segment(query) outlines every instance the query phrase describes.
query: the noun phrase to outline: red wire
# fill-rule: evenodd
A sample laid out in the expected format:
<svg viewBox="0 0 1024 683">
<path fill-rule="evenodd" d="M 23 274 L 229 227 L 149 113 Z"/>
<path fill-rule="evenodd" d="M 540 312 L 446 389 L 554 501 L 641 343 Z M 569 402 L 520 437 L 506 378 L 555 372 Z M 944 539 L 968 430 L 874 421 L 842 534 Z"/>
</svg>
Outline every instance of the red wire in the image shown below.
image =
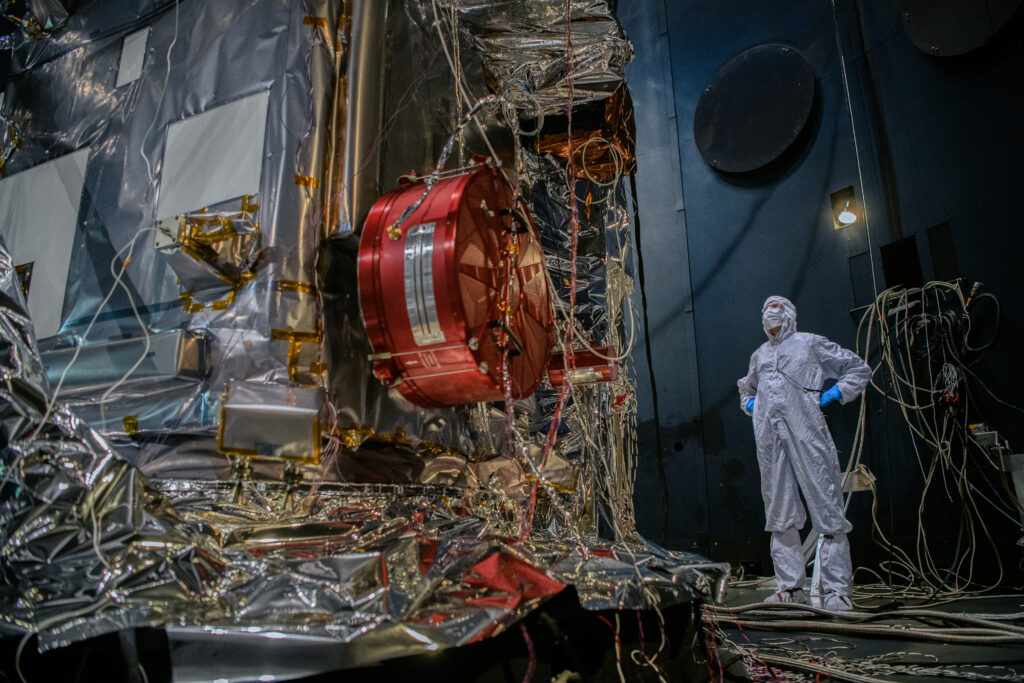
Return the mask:
<svg viewBox="0 0 1024 683">
<path fill-rule="evenodd" d="M 756 647 L 743 630 L 738 618 L 729 606 L 726 603 L 724 606 L 732 616 L 733 620 L 744 639 L 752 646 L 754 652 L 756 652 Z M 774 679 L 778 679 L 778 674 L 768 663 L 762 660 L 758 660 L 771 674 Z"/>
<path fill-rule="evenodd" d="M 703 621 L 711 623 L 708 629 L 710 637 L 710 642 L 708 646 L 708 662 L 709 680 L 714 680 L 714 672 L 711 666 L 711 661 L 716 661 L 718 665 L 719 675 L 719 680 L 724 682 L 724 675 L 720 653 L 716 642 L 717 620 L 706 612 L 707 617 Z"/>
<path fill-rule="evenodd" d="M 642 618 L 640 610 L 637 610 L 636 613 L 638 624 L 639 633 L 640 639 L 640 648 L 641 656 L 645 656 L 645 649 L 644 645 L 645 637 Z"/>
<path fill-rule="evenodd" d="M 535 648 L 532 640 L 524 623 L 520 623 L 519 625 L 529 653 L 529 660 L 528 667 L 523 679 L 523 683 L 529 683 L 532 679 L 535 671 L 537 658 Z"/>
<path fill-rule="evenodd" d="M 621 639 L 619 629 L 608 619 L 602 615 L 598 614 L 598 618 L 605 622 L 609 627 L 613 629 L 615 635 L 616 649 L 616 660 L 617 664 L 621 665 Z"/>
</svg>

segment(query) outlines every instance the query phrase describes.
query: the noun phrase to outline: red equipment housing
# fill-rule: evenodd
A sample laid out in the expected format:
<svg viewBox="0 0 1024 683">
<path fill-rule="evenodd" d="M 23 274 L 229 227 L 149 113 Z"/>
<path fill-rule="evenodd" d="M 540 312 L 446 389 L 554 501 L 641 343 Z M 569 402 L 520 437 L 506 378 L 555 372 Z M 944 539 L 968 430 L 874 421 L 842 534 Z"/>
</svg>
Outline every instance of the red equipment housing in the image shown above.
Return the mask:
<svg viewBox="0 0 1024 683">
<path fill-rule="evenodd" d="M 361 311 L 373 351 L 374 373 L 386 386 L 395 386 L 410 401 L 425 408 L 504 399 L 503 366 L 507 353 L 510 390 L 514 400 L 531 395 L 542 380 L 553 346 L 553 314 L 543 251 L 525 203 L 513 206 L 514 194 L 500 171 L 484 163 L 469 172 L 439 180 L 419 206 L 397 227 L 398 218 L 419 201 L 426 187 L 421 178 L 382 196 L 369 212 L 360 241 L 358 276 Z"/>
</svg>

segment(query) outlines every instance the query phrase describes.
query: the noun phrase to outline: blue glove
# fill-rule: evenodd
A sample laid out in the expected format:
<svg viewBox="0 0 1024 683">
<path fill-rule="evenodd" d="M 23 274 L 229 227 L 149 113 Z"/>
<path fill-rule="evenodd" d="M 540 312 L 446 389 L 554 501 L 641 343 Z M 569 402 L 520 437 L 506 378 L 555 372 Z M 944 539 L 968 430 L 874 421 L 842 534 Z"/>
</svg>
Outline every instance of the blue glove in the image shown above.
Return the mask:
<svg viewBox="0 0 1024 683">
<path fill-rule="evenodd" d="M 834 386 L 821 394 L 820 401 L 820 407 L 823 409 L 832 402 L 841 401 L 842 395 L 837 386 Z"/>
<path fill-rule="evenodd" d="M 754 408 L 755 400 L 755 398 L 751 397 L 748 401 L 746 405 L 747 410 L 752 413 Z"/>
</svg>

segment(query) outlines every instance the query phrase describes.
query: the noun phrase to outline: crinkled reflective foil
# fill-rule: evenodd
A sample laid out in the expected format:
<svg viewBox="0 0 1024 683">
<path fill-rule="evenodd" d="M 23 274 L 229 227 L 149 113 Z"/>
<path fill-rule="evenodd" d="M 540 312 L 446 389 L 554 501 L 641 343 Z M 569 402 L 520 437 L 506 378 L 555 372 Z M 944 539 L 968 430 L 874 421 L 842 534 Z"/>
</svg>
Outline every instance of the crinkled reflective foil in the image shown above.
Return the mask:
<svg viewBox="0 0 1024 683">
<path fill-rule="evenodd" d="M 565 112 L 571 88 L 573 105 L 608 98 L 623 80 L 623 70 L 632 58 L 633 50 L 615 16 L 610 3 L 600 0 L 550 0 L 477 2 L 465 0 L 450 0 L 457 8 L 461 24 L 470 36 L 497 90 L 528 114 Z M 568 4 L 570 11 L 568 19 L 565 12 Z"/>
<path fill-rule="evenodd" d="M 60 406 L 45 418 L 50 395 L 9 255 L 0 250 L 0 331 L 0 347 L 5 398 L 0 414 L 7 439 L 2 455 L 0 549 L 4 570 L 2 589 L 4 630 L 37 629 L 44 649 L 112 630 L 143 625 L 171 625 L 216 631 L 228 630 L 331 637 L 348 643 L 372 631 L 416 631 L 418 637 L 376 653 L 382 658 L 465 644 L 501 630 L 546 597 L 574 584 L 584 606 L 591 609 L 634 609 L 706 595 L 723 568 L 686 555 L 666 552 L 640 541 L 580 545 L 551 532 L 540 532 L 521 542 L 509 524 L 507 497 L 495 488 L 328 484 L 288 486 L 280 482 L 164 480 L 152 483 L 95 432 Z"/>
</svg>

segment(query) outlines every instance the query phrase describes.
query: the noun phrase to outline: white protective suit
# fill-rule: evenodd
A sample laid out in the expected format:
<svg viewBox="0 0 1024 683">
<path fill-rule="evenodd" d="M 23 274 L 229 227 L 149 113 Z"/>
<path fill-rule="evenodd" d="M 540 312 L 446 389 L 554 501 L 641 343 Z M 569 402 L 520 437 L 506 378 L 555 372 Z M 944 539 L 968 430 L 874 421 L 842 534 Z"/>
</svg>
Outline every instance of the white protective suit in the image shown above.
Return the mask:
<svg viewBox="0 0 1024 683">
<path fill-rule="evenodd" d="M 753 422 L 766 518 L 765 530 L 772 533 L 771 552 L 780 591 L 803 587 L 806 576 L 798 529 L 802 528 L 807 518 L 797 488 L 803 493 L 814 525 L 826 536 L 819 553 L 823 594 L 836 593 L 849 599 L 852 589 L 852 563 L 846 534 L 853 528 L 844 515 L 841 476 L 837 452 L 819 404 L 823 382 L 835 378 L 843 405 L 854 400 L 864 389 L 872 376 L 869 366 L 860 357 L 823 337 L 796 331 L 796 309 L 788 299 L 769 296 L 762 310 L 767 312 L 763 324 L 769 339 L 751 355 L 748 374 L 737 382 L 741 408 L 749 415 L 746 404 L 754 397 Z M 773 337 L 769 331 L 780 322 L 783 328 Z M 767 308 L 772 301 L 782 303 L 781 310 Z"/>
</svg>

